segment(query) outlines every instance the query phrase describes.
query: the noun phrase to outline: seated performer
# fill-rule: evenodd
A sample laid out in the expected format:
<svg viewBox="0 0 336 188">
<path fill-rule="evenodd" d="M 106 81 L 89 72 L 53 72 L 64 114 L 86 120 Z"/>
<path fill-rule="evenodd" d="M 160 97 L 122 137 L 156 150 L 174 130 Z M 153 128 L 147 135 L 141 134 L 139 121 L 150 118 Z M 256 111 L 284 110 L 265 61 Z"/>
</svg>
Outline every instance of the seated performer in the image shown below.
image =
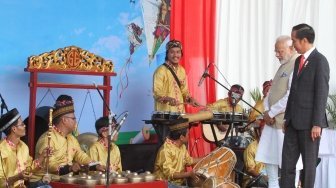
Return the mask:
<svg viewBox="0 0 336 188">
<path fill-rule="evenodd" d="M 71 96 L 65 95 L 60 95 L 57 99 L 54 106 L 53 117 L 53 127 L 51 131 L 50 146 L 53 150 L 53 155 L 49 159 L 49 165 L 40 170 L 32 176 L 31 182 L 35 182 L 41 179 L 45 175 L 47 168 L 52 180 L 58 180 L 60 175 L 64 175 L 73 172 L 77 172 L 81 169 L 81 165 L 88 165 L 89 170 L 105 171 L 105 166 L 99 164 L 91 159 L 85 152 L 81 150 L 80 146 L 77 140 L 71 133 L 75 130 L 77 126 L 76 119 L 74 112 L 74 104 Z M 45 132 L 38 140 L 36 146 L 36 156 L 40 155 L 44 149 L 48 147 L 48 132 Z"/>
<path fill-rule="evenodd" d="M 220 99 L 213 103 L 207 105 L 207 109 L 212 110 L 213 112 L 226 113 L 224 112 L 231 113 L 241 113 L 243 112 L 243 108 L 238 104 L 242 97 L 244 93 L 244 88 L 241 86 L 237 84 L 233 85 L 232 85 L 228 93 L 228 97 L 224 98 L 225 99 Z M 229 124 L 221 124 L 217 126 L 220 132 L 225 132 L 228 130 L 229 126 Z M 220 134 L 219 136 L 218 134 L 217 137 L 221 138 Z"/>
<path fill-rule="evenodd" d="M 101 163 L 99 164 L 106 164 L 107 160 L 108 152 L 108 134 L 109 118 L 105 116 L 100 118 L 96 121 L 95 126 L 98 136 L 98 141 L 96 142 L 89 148 L 88 153 L 91 158 L 92 159 Z M 122 171 L 122 169 L 120 151 L 117 145 L 112 142 L 115 142 L 118 138 L 118 134 L 116 134 L 112 140 L 111 144 L 110 157 L 110 165 L 111 171 L 120 172 Z M 115 124 L 113 124 L 113 127 L 115 127 Z"/>
<path fill-rule="evenodd" d="M 186 178 L 191 177 L 196 175 L 193 171 L 188 172 L 185 170 L 186 166 L 189 166 L 197 163 L 200 159 L 198 158 L 193 158 L 190 156 L 186 147 L 186 143 L 188 142 L 189 126 L 188 124 L 179 124 L 170 126 L 169 125 L 170 131 L 169 137 L 167 137 L 164 143 L 160 148 L 157 154 L 154 169 L 154 173 L 158 180 L 168 180 L 168 187 L 171 188 L 180 186 L 185 184 Z"/>
<path fill-rule="evenodd" d="M 44 159 L 47 154 L 47 148 L 38 156 L 36 160 L 32 161 L 32 157 L 29 156 L 29 151 L 28 146 L 19 139 L 25 135 L 26 131 L 25 127 L 26 127 L 22 120 L 20 115 L 16 108 L 14 108 L 2 116 L 0 120 L 0 135 L 3 131 L 7 137 L 0 141 L 0 187 L 25 187 L 24 181 L 29 179 L 34 171 L 38 169 L 43 165 Z"/>
<path fill-rule="evenodd" d="M 261 119 L 263 118 L 263 114 L 261 114 L 258 112 L 264 113 L 264 99 L 265 99 L 272 84 L 272 80 L 268 81 L 265 81 L 263 84 L 263 89 L 262 91 L 263 95 L 262 99 L 258 100 L 255 105 L 254 108 L 256 109 L 252 109 L 252 110 L 249 116 L 249 122 L 253 122 L 254 125 L 258 125 L 257 126 L 261 124 L 265 124 L 265 122 Z M 258 111 L 254 110 L 257 109 Z"/>
</svg>

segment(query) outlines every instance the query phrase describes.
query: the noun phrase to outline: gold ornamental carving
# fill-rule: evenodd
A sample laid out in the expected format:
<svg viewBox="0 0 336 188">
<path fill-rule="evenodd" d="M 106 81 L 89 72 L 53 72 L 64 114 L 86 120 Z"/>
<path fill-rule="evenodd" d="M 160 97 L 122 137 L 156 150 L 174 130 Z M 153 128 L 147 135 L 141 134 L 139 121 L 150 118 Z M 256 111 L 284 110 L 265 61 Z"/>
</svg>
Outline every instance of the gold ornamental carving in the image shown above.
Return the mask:
<svg viewBox="0 0 336 188">
<path fill-rule="evenodd" d="M 68 47 L 62 48 L 48 52 L 43 53 L 39 55 L 33 55 L 28 58 L 28 69 L 38 69 L 51 70 L 72 71 L 76 71 L 99 72 L 114 72 L 114 66 L 112 62 L 90 52 L 75 46 L 70 46 Z"/>
</svg>

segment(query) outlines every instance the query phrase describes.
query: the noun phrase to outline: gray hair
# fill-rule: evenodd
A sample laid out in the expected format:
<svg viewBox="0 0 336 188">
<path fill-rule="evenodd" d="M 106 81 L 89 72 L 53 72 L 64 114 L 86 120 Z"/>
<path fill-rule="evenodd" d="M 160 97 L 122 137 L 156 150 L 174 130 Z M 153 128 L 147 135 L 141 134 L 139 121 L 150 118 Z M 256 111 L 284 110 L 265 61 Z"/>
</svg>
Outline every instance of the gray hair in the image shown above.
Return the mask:
<svg viewBox="0 0 336 188">
<path fill-rule="evenodd" d="M 285 44 L 289 47 L 293 46 L 292 45 L 292 40 L 290 36 L 286 35 L 282 35 L 280 36 L 276 39 L 276 43 L 281 42 Z"/>
</svg>

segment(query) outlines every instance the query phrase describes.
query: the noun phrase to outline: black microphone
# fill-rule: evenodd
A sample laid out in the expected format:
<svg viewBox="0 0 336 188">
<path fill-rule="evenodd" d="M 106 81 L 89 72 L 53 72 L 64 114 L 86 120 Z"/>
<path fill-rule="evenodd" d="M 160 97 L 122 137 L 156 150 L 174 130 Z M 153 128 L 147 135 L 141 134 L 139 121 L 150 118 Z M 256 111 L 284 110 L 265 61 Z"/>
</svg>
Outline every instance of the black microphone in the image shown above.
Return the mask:
<svg viewBox="0 0 336 188">
<path fill-rule="evenodd" d="M 207 67 L 201 77 L 198 84 L 198 87 L 201 85 L 204 80 L 208 75 L 208 73 L 211 63 L 209 63 Z"/>
<path fill-rule="evenodd" d="M 111 135 L 111 139 L 113 139 L 113 138 L 119 131 L 122 125 L 125 121 L 128 115 L 128 112 L 125 112 L 125 114 L 122 118 L 120 122 L 118 123 L 116 127 L 113 131 Z"/>
</svg>

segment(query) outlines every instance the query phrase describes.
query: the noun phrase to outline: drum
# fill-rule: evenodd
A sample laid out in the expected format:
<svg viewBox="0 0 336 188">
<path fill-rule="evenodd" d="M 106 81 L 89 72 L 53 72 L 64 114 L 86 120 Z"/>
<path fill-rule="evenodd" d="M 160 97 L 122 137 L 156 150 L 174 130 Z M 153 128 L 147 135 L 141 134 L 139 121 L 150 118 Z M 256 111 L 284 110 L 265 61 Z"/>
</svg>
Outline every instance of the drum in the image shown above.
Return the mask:
<svg viewBox="0 0 336 188">
<path fill-rule="evenodd" d="M 237 184 L 231 181 L 224 181 L 226 180 L 222 178 L 210 177 L 211 178 L 207 178 L 202 185 L 202 188 L 239 188 L 241 187 Z"/>
<path fill-rule="evenodd" d="M 220 147 L 213 151 L 205 157 L 202 159 L 195 165 L 193 170 L 194 170 L 197 176 L 198 177 L 193 179 L 191 178 L 188 179 L 188 186 L 195 187 L 201 187 L 203 184 L 207 179 L 212 177 L 219 178 L 223 179 L 224 182 L 229 182 L 230 180 L 230 174 L 231 174 L 237 160 L 235 155 L 233 151 L 231 149 L 224 147 Z"/>
</svg>

